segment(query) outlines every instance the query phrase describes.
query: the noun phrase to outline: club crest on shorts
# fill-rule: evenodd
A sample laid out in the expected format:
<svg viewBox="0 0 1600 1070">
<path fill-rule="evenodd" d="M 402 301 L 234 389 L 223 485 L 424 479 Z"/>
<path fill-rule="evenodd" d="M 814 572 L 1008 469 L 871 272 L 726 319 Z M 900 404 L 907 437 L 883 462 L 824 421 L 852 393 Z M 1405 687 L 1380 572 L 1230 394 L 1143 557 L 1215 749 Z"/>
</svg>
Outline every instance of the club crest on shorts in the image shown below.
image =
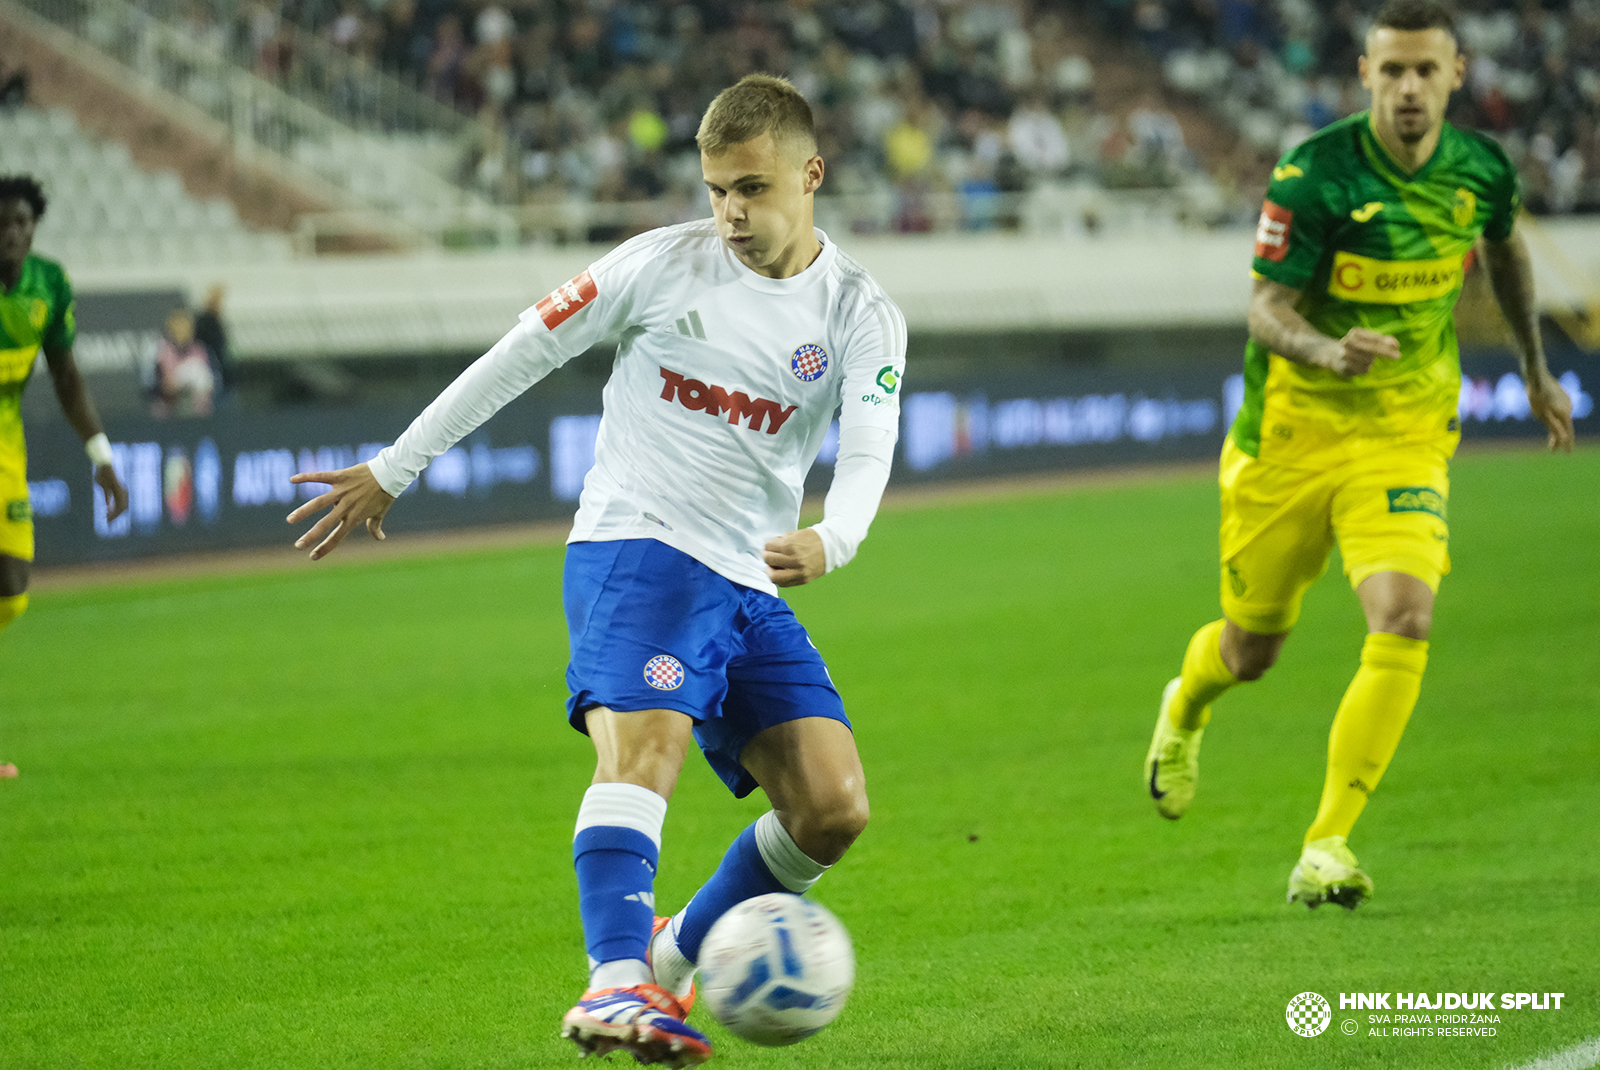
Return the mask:
<svg viewBox="0 0 1600 1070">
<path fill-rule="evenodd" d="M 659 690 L 674 690 L 681 686 L 685 678 L 685 672 L 681 663 L 670 655 L 662 654 L 651 658 L 645 665 L 643 671 L 645 680 L 650 686 Z"/>
<path fill-rule="evenodd" d="M 804 382 L 812 382 L 819 378 L 826 372 L 829 362 L 828 356 L 822 346 L 812 343 L 806 343 L 795 350 L 791 360 L 791 368 L 796 377 Z"/>
</svg>

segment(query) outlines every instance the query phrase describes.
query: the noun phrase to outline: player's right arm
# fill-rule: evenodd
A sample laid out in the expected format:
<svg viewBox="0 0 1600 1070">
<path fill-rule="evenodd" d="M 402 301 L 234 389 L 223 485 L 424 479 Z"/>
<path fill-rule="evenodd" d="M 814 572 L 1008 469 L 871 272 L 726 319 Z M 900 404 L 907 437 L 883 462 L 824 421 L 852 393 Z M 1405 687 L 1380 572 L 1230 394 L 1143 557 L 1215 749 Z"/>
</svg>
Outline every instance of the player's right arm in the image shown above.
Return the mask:
<svg viewBox="0 0 1600 1070">
<path fill-rule="evenodd" d="M 363 523 L 374 538 L 383 539 L 382 521 L 391 505 L 429 463 L 546 375 L 599 342 L 623 324 L 633 305 L 635 282 L 655 255 L 661 232 L 653 232 L 625 244 L 524 312 L 517 325 L 438 396 L 393 443 L 368 462 L 334 472 L 299 473 L 291 477 L 291 483 L 328 483 L 329 489 L 293 511 L 286 519 L 293 525 L 326 509 L 327 513 L 294 544 L 317 560 L 332 552 L 352 530 Z"/>
<path fill-rule="evenodd" d="M 1315 147 L 1306 146 L 1287 153 L 1272 173 L 1257 232 L 1252 271 L 1254 281 L 1248 316 L 1250 336 L 1273 352 L 1301 364 L 1325 368 L 1344 379 L 1366 373 L 1376 359 L 1398 359 L 1401 355 L 1397 339 L 1363 328 L 1353 328 L 1342 338 L 1333 338 L 1316 329 L 1298 310 L 1301 297 L 1332 248 L 1335 233 L 1348 208 L 1341 184 L 1324 179 Z"/>
<path fill-rule="evenodd" d="M 1399 359 L 1401 355 L 1398 339 L 1364 328 L 1352 328 L 1339 340 L 1319 332 L 1296 310 L 1302 291 L 1264 277 L 1254 279 L 1248 318 L 1250 335 L 1273 352 L 1300 363 L 1325 368 L 1346 379 L 1366 373 L 1377 359 Z"/>
</svg>

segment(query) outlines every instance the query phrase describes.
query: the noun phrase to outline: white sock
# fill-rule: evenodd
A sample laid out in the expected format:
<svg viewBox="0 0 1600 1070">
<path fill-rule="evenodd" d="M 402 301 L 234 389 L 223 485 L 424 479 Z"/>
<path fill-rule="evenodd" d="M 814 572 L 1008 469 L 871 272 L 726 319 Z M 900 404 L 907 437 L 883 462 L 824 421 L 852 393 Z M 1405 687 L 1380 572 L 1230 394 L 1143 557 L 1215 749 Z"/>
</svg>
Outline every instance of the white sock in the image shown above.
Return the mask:
<svg viewBox="0 0 1600 1070">
<path fill-rule="evenodd" d="M 613 988 L 628 988 L 643 984 L 653 983 L 649 964 L 639 959 L 620 959 L 601 964 L 592 970 L 589 986 L 590 990 Z"/>
<path fill-rule="evenodd" d="M 768 811 L 755 822 L 756 842 L 762 858 L 775 878 L 794 894 L 802 895 L 813 886 L 829 867 L 816 862 L 802 851 L 778 819 L 775 811 Z"/>
<path fill-rule="evenodd" d="M 675 934 L 678 922 L 676 917 L 652 937 L 651 956 L 654 968 L 655 983 L 666 989 L 681 999 L 689 994 L 697 967 L 684 956 L 676 943 Z"/>
</svg>

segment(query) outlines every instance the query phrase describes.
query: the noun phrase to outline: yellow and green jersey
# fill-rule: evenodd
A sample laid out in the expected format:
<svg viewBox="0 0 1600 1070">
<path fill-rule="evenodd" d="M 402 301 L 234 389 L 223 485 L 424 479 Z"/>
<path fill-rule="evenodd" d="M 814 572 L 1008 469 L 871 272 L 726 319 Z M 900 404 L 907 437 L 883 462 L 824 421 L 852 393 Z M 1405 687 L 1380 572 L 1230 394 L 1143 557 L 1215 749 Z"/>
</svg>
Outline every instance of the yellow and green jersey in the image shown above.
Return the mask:
<svg viewBox="0 0 1600 1070">
<path fill-rule="evenodd" d="M 1295 363 L 1251 339 L 1246 350 L 1244 403 L 1230 432 L 1239 448 L 1249 455 L 1283 464 L 1321 467 L 1396 444 L 1433 440 L 1451 451 L 1458 436 L 1459 354 L 1452 315 L 1477 237 L 1508 239 L 1520 201 L 1516 171 L 1504 152 L 1489 138 L 1445 124 L 1436 150 L 1420 170 L 1407 176 L 1378 140 L 1364 111 L 1327 127 L 1285 155 L 1274 170 L 1257 234 L 1253 273 L 1302 292 L 1297 309 L 1320 333 L 1340 339 L 1354 326 L 1397 337 L 1402 355 L 1398 361 L 1378 359 L 1369 372 L 1345 381 L 1326 369 Z"/>
<path fill-rule="evenodd" d="M 63 268 L 56 262 L 30 254 L 24 259 L 19 283 L 12 290 L 0 292 L 0 466 L 18 465 L 25 454 L 20 404 L 22 395 L 41 349 L 56 351 L 71 347 L 76 336 L 71 286 Z"/>
</svg>

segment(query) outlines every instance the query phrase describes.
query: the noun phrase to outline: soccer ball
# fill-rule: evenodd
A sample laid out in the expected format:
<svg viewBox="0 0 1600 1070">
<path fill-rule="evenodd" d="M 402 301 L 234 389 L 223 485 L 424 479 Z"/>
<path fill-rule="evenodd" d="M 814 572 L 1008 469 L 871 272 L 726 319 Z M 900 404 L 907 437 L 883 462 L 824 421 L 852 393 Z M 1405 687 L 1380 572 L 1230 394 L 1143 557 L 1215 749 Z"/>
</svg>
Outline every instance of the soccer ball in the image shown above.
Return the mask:
<svg viewBox="0 0 1600 1070">
<path fill-rule="evenodd" d="M 839 1014 L 853 985 L 855 969 L 853 948 L 847 931 L 833 914 L 815 902 L 787 893 L 772 893 L 745 900 L 721 916 L 706 935 L 699 956 L 700 996 L 716 1019 L 735 1036 L 762 1046 L 792 1045 L 820 1031 Z"/>
</svg>

